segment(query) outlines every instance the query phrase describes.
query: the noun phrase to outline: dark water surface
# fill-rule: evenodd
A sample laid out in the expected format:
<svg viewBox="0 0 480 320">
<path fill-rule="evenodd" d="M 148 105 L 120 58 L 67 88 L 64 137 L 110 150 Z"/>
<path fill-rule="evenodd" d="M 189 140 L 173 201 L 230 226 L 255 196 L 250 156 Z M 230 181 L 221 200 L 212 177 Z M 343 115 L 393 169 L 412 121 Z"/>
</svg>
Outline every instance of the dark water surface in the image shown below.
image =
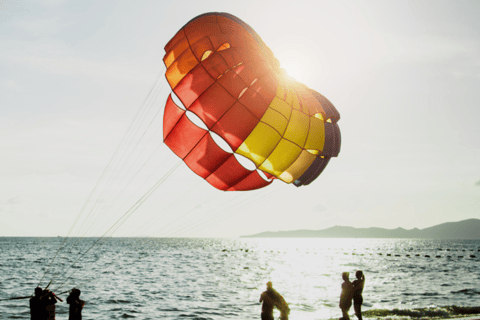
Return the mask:
<svg viewBox="0 0 480 320">
<path fill-rule="evenodd" d="M 376 318 L 446 317 L 458 315 L 480 305 L 480 240 L 446 241 L 430 240 L 354 239 L 204 239 L 182 238 L 140 239 L 111 238 L 99 240 L 95 238 L 67 239 L 63 248 L 59 251 L 64 238 L 0 238 L 0 299 L 31 295 L 38 284 L 44 287 L 49 285 L 64 301 L 69 293 L 61 293 L 75 286 L 82 290 L 81 298 L 87 302 L 83 311 L 84 319 L 260 319 L 261 306 L 257 301 L 267 281 L 272 281 L 275 288 L 285 297 L 291 308 L 290 320 L 340 318 L 338 305 L 342 271 L 349 271 L 352 279 L 356 270 L 362 269 L 366 276 L 363 311 Z M 28 299 L 0 301 L 0 319 L 29 319 Z M 68 319 L 68 304 L 57 303 L 57 319 Z M 461 309 L 450 306 L 471 307 Z"/>
</svg>

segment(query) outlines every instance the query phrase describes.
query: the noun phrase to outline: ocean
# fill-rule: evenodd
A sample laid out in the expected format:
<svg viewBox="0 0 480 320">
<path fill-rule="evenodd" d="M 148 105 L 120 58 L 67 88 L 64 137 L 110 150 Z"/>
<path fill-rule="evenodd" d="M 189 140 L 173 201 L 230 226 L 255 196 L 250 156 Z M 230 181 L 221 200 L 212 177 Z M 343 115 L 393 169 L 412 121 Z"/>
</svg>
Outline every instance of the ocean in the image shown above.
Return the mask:
<svg viewBox="0 0 480 320">
<path fill-rule="evenodd" d="M 342 239 L 282 239 L 138 238 L 27 238 L 1 237 L 0 242 L 0 319 L 29 319 L 29 299 L 10 299 L 32 295 L 36 285 L 47 286 L 65 301 L 70 289 L 76 287 L 82 291 L 81 298 L 87 302 L 83 310 L 83 319 L 260 319 L 261 305 L 258 301 L 267 281 L 272 281 L 275 289 L 283 295 L 291 308 L 290 320 L 337 319 L 342 315 L 338 306 L 341 287 L 341 273 L 348 270 L 352 281 L 356 270 L 363 270 L 366 278 L 363 309 L 365 318 L 389 319 L 448 318 L 470 313 L 480 313 L 480 240 Z M 57 305 L 57 319 L 68 319 L 68 304 L 60 301 Z M 356 319 L 352 308 L 350 312 L 352 319 Z"/>
</svg>

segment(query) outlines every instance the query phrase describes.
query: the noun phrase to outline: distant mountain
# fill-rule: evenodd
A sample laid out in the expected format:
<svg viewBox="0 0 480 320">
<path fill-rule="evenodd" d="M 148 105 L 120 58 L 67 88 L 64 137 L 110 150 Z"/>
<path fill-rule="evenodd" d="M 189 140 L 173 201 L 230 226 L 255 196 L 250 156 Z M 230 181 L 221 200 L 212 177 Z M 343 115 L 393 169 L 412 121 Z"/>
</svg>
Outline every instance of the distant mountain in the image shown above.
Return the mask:
<svg viewBox="0 0 480 320">
<path fill-rule="evenodd" d="M 266 232 L 245 236 L 241 236 L 241 238 L 404 238 L 437 239 L 480 239 L 480 219 L 470 219 L 461 221 L 445 223 L 423 229 L 416 228 L 409 230 L 401 228 L 393 229 L 386 229 L 373 227 L 371 228 L 358 228 L 342 226 L 336 226 L 321 230 L 299 230 L 271 232 Z"/>
</svg>

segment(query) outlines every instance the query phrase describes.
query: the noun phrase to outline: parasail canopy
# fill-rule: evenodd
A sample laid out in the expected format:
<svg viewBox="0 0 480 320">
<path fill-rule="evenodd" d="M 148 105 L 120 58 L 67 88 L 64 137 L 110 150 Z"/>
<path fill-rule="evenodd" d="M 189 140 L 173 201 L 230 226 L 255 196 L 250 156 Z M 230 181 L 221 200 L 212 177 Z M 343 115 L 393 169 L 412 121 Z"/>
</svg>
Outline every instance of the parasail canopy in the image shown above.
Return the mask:
<svg viewBox="0 0 480 320">
<path fill-rule="evenodd" d="M 340 132 L 337 122 L 341 117 L 331 102 L 319 93 L 287 76 L 272 52 L 252 28 L 237 17 L 226 13 L 205 13 L 191 20 L 166 44 L 164 60 L 166 67 L 166 78 L 173 92 L 168 98 L 165 106 L 163 130 L 164 142 L 193 171 L 217 189 L 229 191 L 240 191 L 257 189 L 268 186 L 275 178 L 297 186 L 308 185 L 320 175 L 332 157 L 336 157 L 340 150 Z M 217 136 L 223 139 L 229 147 L 221 147 L 216 141 Z M 242 164 L 245 160 L 253 164 L 252 168 L 247 168 Z"/>
</svg>

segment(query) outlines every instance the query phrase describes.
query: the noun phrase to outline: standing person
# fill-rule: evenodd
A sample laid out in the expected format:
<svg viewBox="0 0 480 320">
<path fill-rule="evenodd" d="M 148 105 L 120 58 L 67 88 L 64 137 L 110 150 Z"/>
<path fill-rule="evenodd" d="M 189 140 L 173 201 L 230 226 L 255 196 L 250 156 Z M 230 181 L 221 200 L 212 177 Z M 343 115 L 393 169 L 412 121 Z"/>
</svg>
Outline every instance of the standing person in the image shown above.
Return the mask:
<svg viewBox="0 0 480 320">
<path fill-rule="evenodd" d="M 55 304 L 57 303 L 57 299 L 56 295 L 52 292 L 46 289 L 45 288 L 44 293 L 42 300 L 45 312 L 46 312 L 46 317 L 43 319 L 50 320 L 55 320 Z"/>
<path fill-rule="evenodd" d="M 31 320 L 45 320 L 46 316 L 46 314 L 42 299 L 42 295 L 43 291 L 41 287 L 36 287 L 34 293 L 36 294 L 30 300 L 30 306 Z"/>
<path fill-rule="evenodd" d="M 358 320 L 362 320 L 361 309 L 362 304 L 363 302 L 363 298 L 362 294 L 365 282 L 365 277 L 362 271 L 358 270 L 355 275 L 357 279 L 353 281 L 353 301 L 355 313 L 358 319 Z"/>
<path fill-rule="evenodd" d="M 288 315 L 290 311 L 289 307 L 285 300 L 272 286 L 272 282 L 268 281 L 266 285 L 267 285 L 267 290 L 262 293 L 259 302 L 263 302 L 262 307 L 261 320 L 274 320 L 273 311 L 274 307 L 280 310 L 281 314 L 280 319 L 284 320 L 288 320 Z"/>
<path fill-rule="evenodd" d="M 344 281 L 341 286 L 342 288 L 340 299 L 339 307 L 341 308 L 342 312 L 342 316 L 341 320 L 350 320 L 348 313 L 349 310 L 352 304 L 353 290 L 353 284 L 350 282 L 349 277 L 349 273 L 347 272 L 343 272 L 342 274 L 342 278 Z"/>
<path fill-rule="evenodd" d="M 274 320 L 273 314 L 274 302 L 274 295 L 272 286 L 272 282 L 268 281 L 270 282 L 267 282 L 267 290 L 265 291 L 261 294 L 259 302 L 263 302 L 262 306 L 261 319 L 264 320 Z"/>
<path fill-rule="evenodd" d="M 73 288 L 70 294 L 67 298 L 67 303 L 70 304 L 69 311 L 69 320 L 81 320 L 82 318 L 82 314 L 81 314 L 85 301 L 81 300 L 80 297 L 81 292 L 79 289 Z"/>
</svg>

